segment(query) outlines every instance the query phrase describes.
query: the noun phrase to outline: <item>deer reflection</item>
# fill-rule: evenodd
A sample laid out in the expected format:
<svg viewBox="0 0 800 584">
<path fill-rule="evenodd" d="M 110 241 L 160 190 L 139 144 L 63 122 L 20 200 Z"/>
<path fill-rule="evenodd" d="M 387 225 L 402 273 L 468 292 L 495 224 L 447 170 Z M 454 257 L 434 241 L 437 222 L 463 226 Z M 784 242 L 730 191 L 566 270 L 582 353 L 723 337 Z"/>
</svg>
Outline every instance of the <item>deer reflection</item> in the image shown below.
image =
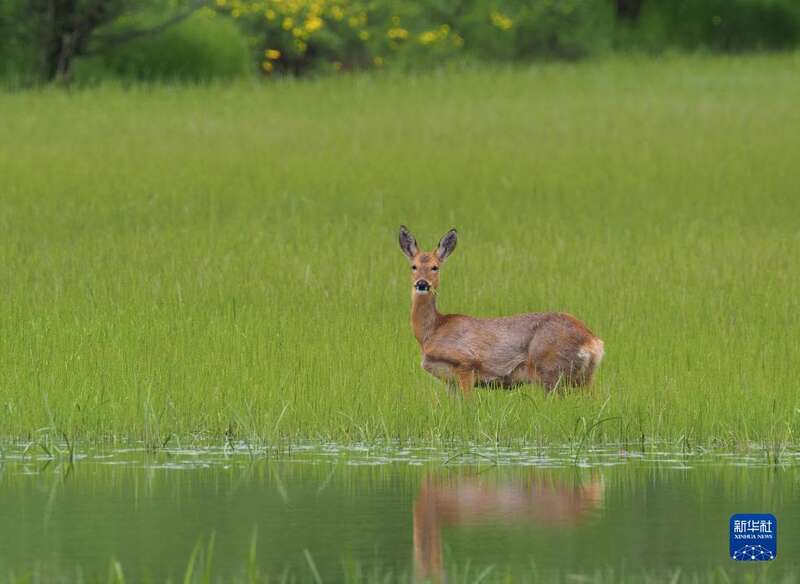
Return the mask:
<svg viewBox="0 0 800 584">
<path fill-rule="evenodd" d="M 559 479 L 550 475 L 536 473 L 503 481 L 487 476 L 478 476 L 439 478 L 429 475 L 424 480 L 414 505 L 413 520 L 414 560 L 418 579 L 444 580 L 441 533 L 444 526 L 490 523 L 512 525 L 557 525 L 570 526 L 579 524 L 601 506 L 603 494 L 603 477 L 595 473 L 582 482 L 575 476 Z"/>
</svg>

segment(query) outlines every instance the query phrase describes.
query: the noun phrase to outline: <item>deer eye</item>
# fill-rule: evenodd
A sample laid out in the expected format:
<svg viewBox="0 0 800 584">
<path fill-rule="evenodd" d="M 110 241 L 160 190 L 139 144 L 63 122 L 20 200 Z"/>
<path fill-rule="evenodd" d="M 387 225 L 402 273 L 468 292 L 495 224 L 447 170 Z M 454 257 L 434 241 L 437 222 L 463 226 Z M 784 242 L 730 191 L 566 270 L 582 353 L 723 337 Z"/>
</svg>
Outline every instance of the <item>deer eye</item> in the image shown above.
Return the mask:
<svg viewBox="0 0 800 584">
<path fill-rule="evenodd" d="M 412 265 L 411 267 L 412 271 L 416 271 L 417 270 L 417 266 L 416 265 Z"/>
<path fill-rule="evenodd" d="M 434 271 L 438 271 L 439 269 L 439 267 L 437 266 L 433 266 L 432 269 Z"/>
</svg>

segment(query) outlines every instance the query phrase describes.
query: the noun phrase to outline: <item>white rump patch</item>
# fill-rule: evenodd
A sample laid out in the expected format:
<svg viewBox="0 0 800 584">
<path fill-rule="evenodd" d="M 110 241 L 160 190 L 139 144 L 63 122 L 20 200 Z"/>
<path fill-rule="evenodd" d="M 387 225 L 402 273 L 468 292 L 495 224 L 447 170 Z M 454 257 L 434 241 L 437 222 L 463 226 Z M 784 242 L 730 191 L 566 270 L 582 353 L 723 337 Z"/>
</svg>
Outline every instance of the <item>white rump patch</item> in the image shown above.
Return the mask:
<svg viewBox="0 0 800 584">
<path fill-rule="evenodd" d="M 587 364 L 591 361 L 592 357 L 597 367 L 600 363 L 604 355 L 604 345 L 602 340 L 595 338 L 586 344 L 580 347 L 577 352 L 578 357 Z"/>
</svg>

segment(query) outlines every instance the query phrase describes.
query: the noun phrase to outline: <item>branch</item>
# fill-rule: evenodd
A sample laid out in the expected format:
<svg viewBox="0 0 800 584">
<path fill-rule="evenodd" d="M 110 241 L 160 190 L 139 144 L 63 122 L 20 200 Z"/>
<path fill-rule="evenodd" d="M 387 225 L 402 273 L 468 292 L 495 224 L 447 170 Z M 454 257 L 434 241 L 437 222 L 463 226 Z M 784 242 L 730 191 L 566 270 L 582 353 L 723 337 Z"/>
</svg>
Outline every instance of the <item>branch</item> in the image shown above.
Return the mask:
<svg viewBox="0 0 800 584">
<path fill-rule="evenodd" d="M 210 0 L 194 0 L 186 10 L 177 14 L 163 22 L 151 28 L 133 29 L 114 34 L 102 35 L 95 35 L 95 40 L 99 42 L 100 46 L 95 47 L 85 52 L 84 55 L 93 56 L 142 37 L 154 35 L 183 21 L 200 9 L 209 5 Z"/>
</svg>

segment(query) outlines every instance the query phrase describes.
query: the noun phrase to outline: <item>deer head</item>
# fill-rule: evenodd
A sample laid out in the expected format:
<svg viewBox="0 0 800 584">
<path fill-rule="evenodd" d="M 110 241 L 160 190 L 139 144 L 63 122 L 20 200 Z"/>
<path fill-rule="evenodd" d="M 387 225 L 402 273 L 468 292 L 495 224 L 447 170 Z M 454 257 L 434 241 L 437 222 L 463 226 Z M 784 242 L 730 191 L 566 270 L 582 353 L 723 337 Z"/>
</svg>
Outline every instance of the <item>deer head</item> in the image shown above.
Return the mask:
<svg viewBox="0 0 800 584">
<path fill-rule="evenodd" d="M 429 252 L 420 251 L 415 239 L 405 226 L 400 226 L 399 239 L 400 248 L 409 260 L 411 268 L 411 281 L 414 294 L 429 294 L 432 289 L 435 293 L 439 286 L 440 267 L 455 248 L 457 243 L 457 233 L 455 229 L 449 230 L 441 239 L 436 249 Z"/>
</svg>

